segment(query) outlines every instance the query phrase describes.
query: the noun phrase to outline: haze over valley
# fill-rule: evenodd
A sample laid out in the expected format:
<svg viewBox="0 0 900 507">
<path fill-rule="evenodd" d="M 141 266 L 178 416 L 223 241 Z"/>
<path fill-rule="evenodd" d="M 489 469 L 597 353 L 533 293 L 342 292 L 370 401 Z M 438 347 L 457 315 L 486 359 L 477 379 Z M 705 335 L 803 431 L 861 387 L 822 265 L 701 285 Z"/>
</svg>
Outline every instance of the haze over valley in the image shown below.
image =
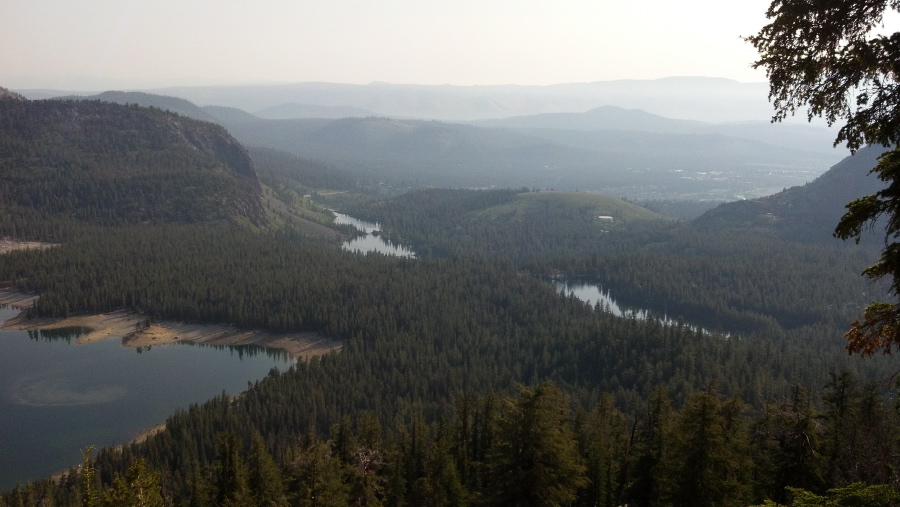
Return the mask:
<svg viewBox="0 0 900 507">
<path fill-rule="evenodd" d="M 721 114 L 730 108 L 740 109 L 752 96 L 735 83 L 723 80 L 694 78 L 650 82 L 620 90 L 615 83 L 596 83 L 587 90 L 549 87 L 512 92 L 502 87 L 477 96 L 462 87 L 389 87 L 387 97 L 362 87 L 320 84 L 287 88 L 270 86 L 244 87 L 216 95 L 216 89 L 161 90 L 224 102 L 200 107 L 183 99 L 144 93 L 106 93 L 95 95 L 62 95 L 69 99 L 108 101 L 158 107 L 199 119 L 222 124 L 246 146 L 273 149 L 320 161 L 393 186 L 518 187 L 588 191 L 640 200 L 670 199 L 721 202 L 759 197 L 810 181 L 846 155 L 846 151 L 832 147 L 834 131 L 822 127 L 743 120 L 754 114 L 736 112 L 729 123 L 671 119 L 641 110 L 605 105 L 582 112 L 560 112 L 510 116 L 488 120 L 472 120 L 483 114 L 513 113 L 511 103 L 526 102 L 518 111 L 553 110 L 606 99 L 672 109 L 697 100 L 701 90 L 708 110 Z M 246 104 L 233 97 L 254 96 L 258 105 L 288 100 L 304 101 L 264 107 L 255 114 L 222 104 Z M 379 113 L 353 105 L 376 107 Z M 443 121 L 424 120 L 434 114 Z M 463 124 L 446 118 L 468 119 Z M 527 93 L 532 100 L 520 100 Z"/>
</svg>

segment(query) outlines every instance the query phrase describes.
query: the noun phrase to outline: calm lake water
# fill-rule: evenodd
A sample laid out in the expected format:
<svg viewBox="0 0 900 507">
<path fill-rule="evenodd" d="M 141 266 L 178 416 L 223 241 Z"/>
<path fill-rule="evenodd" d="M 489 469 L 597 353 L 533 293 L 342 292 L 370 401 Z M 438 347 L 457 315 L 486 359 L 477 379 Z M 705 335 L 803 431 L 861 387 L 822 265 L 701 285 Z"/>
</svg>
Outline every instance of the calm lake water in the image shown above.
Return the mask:
<svg viewBox="0 0 900 507">
<path fill-rule="evenodd" d="M 161 423 L 174 412 L 205 401 L 224 392 L 234 395 L 266 376 L 273 367 L 285 371 L 292 363 L 287 354 L 258 347 L 211 347 L 174 344 L 140 349 L 122 347 L 120 339 L 109 339 L 86 345 L 75 344 L 74 339 L 82 330 L 73 329 L 61 332 L 0 331 L 0 346 L 3 350 L 3 366 L 0 373 L 0 488 L 9 489 L 21 482 L 41 478 L 81 462 L 80 450 L 90 445 L 101 447 L 118 445 L 130 441 L 141 430 Z M 0 321 L 16 316 L 17 310 L 0 308 Z"/>
<path fill-rule="evenodd" d="M 643 320 L 648 319 L 652 315 L 661 321 L 672 326 L 677 322 L 664 315 L 661 317 L 645 309 L 622 308 L 611 296 L 608 290 L 605 290 L 598 284 L 574 280 L 554 280 L 553 284 L 557 291 L 568 295 L 570 294 L 583 301 L 593 306 L 599 302 L 600 306 L 615 315 L 620 316 L 633 316 L 638 319 Z M 709 331 L 692 325 L 687 325 L 692 329 L 701 329 L 704 333 L 709 333 Z M 725 336 L 729 336 L 726 332 Z"/>
<path fill-rule="evenodd" d="M 573 295 L 577 298 L 593 306 L 598 303 L 608 311 L 617 316 L 622 316 L 626 314 L 611 296 L 608 290 L 604 291 L 599 285 L 577 281 L 564 281 L 554 280 L 553 284 L 557 291 L 569 295 Z M 647 314 L 646 310 L 639 310 L 637 311 L 627 311 L 629 315 L 634 314 L 643 320 Z"/>
<path fill-rule="evenodd" d="M 383 254 L 392 255 L 403 257 L 415 257 L 415 253 L 410 249 L 404 246 L 387 242 L 384 238 L 379 235 L 380 229 L 379 224 L 360 220 L 345 214 L 334 212 L 336 224 L 350 225 L 367 234 L 343 243 L 343 248 L 350 251 L 355 251 L 363 253 L 372 252 L 378 252 Z"/>
</svg>

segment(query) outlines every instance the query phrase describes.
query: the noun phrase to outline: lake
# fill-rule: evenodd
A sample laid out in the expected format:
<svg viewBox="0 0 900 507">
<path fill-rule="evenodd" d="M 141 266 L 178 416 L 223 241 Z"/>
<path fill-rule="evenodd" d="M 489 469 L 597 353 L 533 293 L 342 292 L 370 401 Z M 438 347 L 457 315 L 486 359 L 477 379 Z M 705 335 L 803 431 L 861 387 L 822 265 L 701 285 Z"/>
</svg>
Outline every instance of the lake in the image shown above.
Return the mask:
<svg viewBox="0 0 900 507">
<path fill-rule="evenodd" d="M 558 292 L 568 295 L 572 295 L 581 300 L 593 306 L 599 303 L 601 308 L 617 316 L 627 316 L 636 318 L 640 320 L 645 320 L 652 316 L 669 325 L 675 325 L 679 323 L 664 315 L 660 317 L 647 309 L 621 308 L 613 298 L 608 290 L 604 290 L 599 284 L 576 280 L 554 280 L 552 283 Z M 688 325 L 690 329 L 700 330 L 705 333 L 712 333 L 698 326 Z M 726 332 L 723 336 L 730 336 Z"/>
<path fill-rule="evenodd" d="M 233 395 L 247 388 L 248 384 L 263 378 L 275 367 L 284 372 L 293 362 L 284 352 L 254 347 L 210 347 L 198 345 L 175 344 L 137 349 L 123 347 L 120 339 L 109 339 L 86 345 L 76 344 L 74 339 L 84 330 L 70 329 L 54 332 L 0 331 L 0 346 L 5 352 L 0 373 L 0 488 L 9 489 L 21 482 L 42 478 L 81 462 L 80 450 L 90 445 L 101 447 L 120 445 L 131 440 L 143 429 L 159 424 L 176 411 L 207 400 L 224 392 Z M 18 310 L 3 308 L 0 312 L 0 322 L 16 315 Z"/>
<path fill-rule="evenodd" d="M 624 311 L 611 296 L 608 290 L 604 291 L 599 285 L 581 281 L 563 280 L 565 281 L 554 280 L 553 284 L 558 292 L 568 295 L 573 295 L 577 298 L 593 306 L 599 303 L 602 308 L 617 316 L 630 315 L 634 315 L 641 319 L 645 319 L 647 315 L 647 310 Z"/>
<path fill-rule="evenodd" d="M 415 257 L 415 253 L 410 249 L 404 246 L 391 243 L 387 241 L 379 234 L 380 230 L 380 225 L 376 223 L 360 220 L 345 214 L 334 212 L 335 216 L 334 224 L 351 225 L 360 231 L 365 233 L 365 236 L 358 237 L 344 243 L 342 247 L 346 250 L 358 252 L 362 253 L 373 252 L 403 257 Z"/>
</svg>

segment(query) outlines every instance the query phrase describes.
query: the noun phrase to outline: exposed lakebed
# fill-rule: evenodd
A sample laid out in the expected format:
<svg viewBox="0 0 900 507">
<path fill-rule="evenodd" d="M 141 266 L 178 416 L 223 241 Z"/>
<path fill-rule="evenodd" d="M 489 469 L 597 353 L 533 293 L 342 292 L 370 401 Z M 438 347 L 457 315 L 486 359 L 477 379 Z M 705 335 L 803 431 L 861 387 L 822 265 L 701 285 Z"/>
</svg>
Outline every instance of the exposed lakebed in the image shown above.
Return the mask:
<svg viewBox="0 0 900 507">
<path fill-rule="evenodd" d="M 134 349 L 124 347 L 117 338 L 84 345 L 75 344 L 74 338 L 85 330 L 67 329 L 54 331 L 0 331 L 0 344 L 4 351 L 4 364 L 0 371 L 0 487 L 7 489 L 27 480 L 37 479 L 80 463 L 80 450 L 92 444 L 97 447 L 120 445 L 132 439 L 143 429 L 159 424 L 176 411 L 225 393 L 233 395 L 247 388 L 248 384 L 265 377 L 273 367 L 284 370 L 290 367 L 291 359 L 283 352 L 251 346 L 220 347 L 192 346 L 177 344 Z M 0 308 L 0 321 L 14 317 L 18 310 Z"/>
</svg>

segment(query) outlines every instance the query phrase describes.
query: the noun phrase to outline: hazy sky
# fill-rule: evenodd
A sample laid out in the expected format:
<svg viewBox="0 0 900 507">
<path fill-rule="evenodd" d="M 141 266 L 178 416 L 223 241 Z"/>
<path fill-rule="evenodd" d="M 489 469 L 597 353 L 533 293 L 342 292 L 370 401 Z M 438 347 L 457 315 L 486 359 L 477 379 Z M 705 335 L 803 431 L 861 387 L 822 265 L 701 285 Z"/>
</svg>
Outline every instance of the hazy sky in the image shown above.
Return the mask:
<svg viewBox="0 0 900 507">
<path fill-rule="evenodd" d="M 764 14 L 770 0 L 678 0 L 379 0 L 375 1 L 333 0 L 215 0 L 0 0 L 0 86 L 11 88 L 53 88 L 87 90 L 143 88 L 177 85 L 318 81 L 357 83 L 380 81 L 398 83 L 476 85 L 505 84 L 548 84 L 623 79 L 651 79 L 670 76 L 718 76 L 745 82 L 766 80 L 763 72 L 749 69 L 756 52 L 739 37 L 753 34 L 766 22 Z"/>
</svg>

